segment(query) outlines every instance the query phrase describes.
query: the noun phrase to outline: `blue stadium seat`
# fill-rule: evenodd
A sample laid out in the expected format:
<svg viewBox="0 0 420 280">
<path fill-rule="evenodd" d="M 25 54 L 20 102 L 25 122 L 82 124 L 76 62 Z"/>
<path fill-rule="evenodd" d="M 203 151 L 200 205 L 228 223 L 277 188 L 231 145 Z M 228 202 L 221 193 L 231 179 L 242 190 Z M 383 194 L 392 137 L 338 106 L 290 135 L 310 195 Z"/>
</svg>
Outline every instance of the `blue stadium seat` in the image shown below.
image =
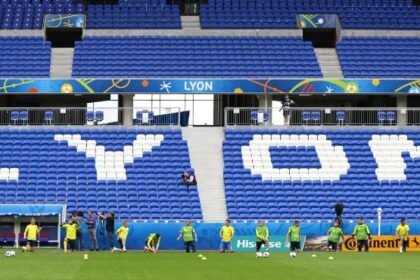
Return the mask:
<svg viewBox="0 0 420 280">
<path fill-rule="evenodd" d="M 207 4 L 200 5 L 200 20 L 202 29 L 292 29 L 296 28 L 296 14 L 337 14 L 340 19 L 342 28 L 348 29 L 418 29 L 420 22 L 420 7 L 412 5 L 412 1 L 401 0 L 389 1 L 380 0 L 358 1 L 327 0 L 311 1 L 297 1 L 293 0 L 271 1 L 239 0 L 209 0 Z M 357 14 L 357 19 L 353 16 Z"/>
<path fill-rule="evenodd" d="M 182 139 L 181 130 L 177 129 L 143 129 L 129 128 L 96 129 L 46 128 L 41 130 L 33 129 L 25 129 L 17 131 L 12 128 L 2 128 L 0 132 L 0 139 L 15 139 L 11 141 L 2 141 L 2 152 L 0 158 L 3 166 L 13 166 L 19 169 L 19 177 L 17 181 L 11 177 L 8 181 L 0 181 L 0 202 L 19 203 L 66 203 L 69 211 L 77 209 L 81 210 L 108 211 L 114 208 L 120 219 L 168 219 L 177 218 L 202 219 L 200 203 L 197 190 L 193 187 L 187 192 L 183 186 L 171 185 L 171 191 L 165 191 L 170 182 L 178 182 L 181 173 L 171 172 L 180 165 L 191 171 L 189 158 L 181 155 L 188 155 L 188 147 Z M 123 151 L 124 144 L 131 145 L 139 134 L 163 135 L 164 139 L 159 146 L 163 149 L 156 149 L 141 161 L 141 165 L 132 165 L 133 173 L 127 173 L 127 179 L 114 180 L 100 177 L 91 158 L 87 158 L 84 153 L 77 153 L 75 148 L 69 147 L 67 141 L 55 139 L 55 135 L 79 135 L 84 140 L 96 140 L 98 145 L 104 145 L 106 151 Z M 177 147 L 173 157 L 167 157 L 164 151 L 172 146 Z M 160 159 L 164 159 L 166 168 L 156 168 L 163 163 Z M 14 144 L 14 141 L 19 142 L 19 151 Z M 171 135 L 170 140 L 166 140 L 166 135 Z M 158 180 L 154 180 L 157 175 Z"/>
<path fill-rule="evenodd" d="M 256 77 L 296 76 L 305 77 L 323 77 L 320 70 L 312 45 L 305 43 L 300 37 L 225 37 L 203 36 L 185 36 L 169 37 L 165 36 L 139 37 L 129 36 L 131 37 L 84 37 L 84 41 L 76 43 L 72 76 L 77 77 L 115 77 L 138 76 L 165 77 Z M 137 114 L 137 119 L 140 120 L 141 114 Z M 185 48 L 192 50 L 186 53 Z M 264 117 L 268 118 L 268 113 Z"/>
<path fill-rule="evenodd" d="M 412 56 L 416 54 L 420 49 L 420 39 L 415 37 L 344 37 L 342 41 L 338 42 L 337 47 L 337 51 L 343 71 L 345 77 L 353 77 L 357 78 L 368 77 L 384 77 L 393 78 L 398 77 L 402 78 L 407 77 L 416 77 L 420 71 L 420 62 L 412 62 Z M 418 92 L 414 86 L 410 89 L 413 93 Z"/>
<path fill-rule="evenodd" d="M 51 43 L 46 41 L 41 37 L 8 37 L 4 36 L 0 38 L 0 59 L 2 62 L 0 66 L 0 77 L 49 77 L 50 63 Z"/>
<path fill-rule="evenodd" d="M 247 220 L 264 218 L 272 220 L 290 220 L 294 219 L 325 220 L 330 220 L 334 218 L 334 206 L 338 201 L 345 204 L 344 219 L 356 219 L 360 216 L 370 219 L 376 219 L 376 208 L 381 207 L 386 213 L 383 219 L 398 219 L 407 214 L 401 207 L 402 200 L 412 212 L 409 217 L 419 217 L 418 198 L 420 191 L 417 175 L 420 170 L 419 161 L 413 161 L 409 156 L 405 162 L 407 166 L 404 172 L 406 180 L 399 179 L 381 180 L 377 179 L 376 170 L 378 166 L 368 143 L 372 139 L 381 135 L 391 134 L 390 138 L 398 139 L 398 135 L 407 134 L 408 140 L 418 140 L 417 132 L 408 133 L 402 129 L 395 131 L 376 129 L 330 129 L 316 128 L 309 131 L 304 129 L 294 129 L 290 131 L 282 129 L 266 129 L 246 131 L 242 129 L 226 129 L 225 134 L 225 140 L 223 144 L 223 151 L 225 162 L 224 168 L 225 194 L 228 213 L 230 218 Z M 323 176 L 316 172 L 320 168 L 318 152 L 307 147 L 295 146 L 280 148 L 276 144 L 268 149 L 271 158 L 261 157 L 260 149 L 270 142 L 271 136 L 276 135 L 279 139 L 284 134 L 304 141 L 322 133 L 335 146 L 340 145 L 345 152 L 348 162 L 348 170 L 338 178 L 334 178 Z M 253 147 L 258 151 L 258 155 L 249 157 L 244 146 L 250 145 L 250 140 L 254 139 L 254 135 L 260 135 L 255 139 L 261 139 L 261 147 Z M 274 173 L 258 175 L 259 168 L 263 168 L 273 166 Z M 280 172 L 287 170 L 289 176 L 275 174 L 276 169 Z M 308 163 L 312 164 L 318 160 L 318 166 L 312 165 L 308 168 Z M 387 113 L 380 115 L 387 121 Z M 234 161 L 244 163 L 236 165 Z M 395 120 L 393 115 L 390 119 Z"/>
</svg>

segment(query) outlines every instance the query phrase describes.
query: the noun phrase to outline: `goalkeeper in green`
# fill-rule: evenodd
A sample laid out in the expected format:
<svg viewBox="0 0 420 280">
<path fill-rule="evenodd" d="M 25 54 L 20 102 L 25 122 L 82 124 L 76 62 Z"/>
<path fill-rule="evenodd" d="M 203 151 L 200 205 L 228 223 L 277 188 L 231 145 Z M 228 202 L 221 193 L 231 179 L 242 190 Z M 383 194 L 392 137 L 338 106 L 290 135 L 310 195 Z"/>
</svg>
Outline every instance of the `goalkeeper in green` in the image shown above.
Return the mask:
<svg viewBox="0 0 420 280">
<path fill-rule="evenodd" d="M 263 220 L 259 220 L 258 222 L 258 226 L 256 229 L 256 239 L 257 237 L 256 246 L 256 251 L 258 254 L 263 244 L 265 247 L 265 251 L 268 252 L 269 250 L 269 240 L 268 242 L 269 235 L 269 231 L 267 227 L 265 225 Z"/>
<path fill-rule="evenodd" d="M 327 234 L 328 236 L 328 248 L 330 252 L 333 251 L 337 251 L 338 244 L 341 237 L 344 241 L 344 237 L 342 229 L 339 226 L 339 224 L 337 220 L 335 223 L 334 221 L 334 226 L 329 229 Z"/>
<path fill-rule="evenodd" d="M 356 225 L 352 235 L 353 239 L 356 235 L 357 242 L 358 252 L 361 252 L 363 247 L 364 247 L 365 252 L 369 252 L 369 244 L 368 240 L 371 239 L 369 227 L 365 224 L 363 218 L 359 218 L 358 225 Z"/>
</svg>

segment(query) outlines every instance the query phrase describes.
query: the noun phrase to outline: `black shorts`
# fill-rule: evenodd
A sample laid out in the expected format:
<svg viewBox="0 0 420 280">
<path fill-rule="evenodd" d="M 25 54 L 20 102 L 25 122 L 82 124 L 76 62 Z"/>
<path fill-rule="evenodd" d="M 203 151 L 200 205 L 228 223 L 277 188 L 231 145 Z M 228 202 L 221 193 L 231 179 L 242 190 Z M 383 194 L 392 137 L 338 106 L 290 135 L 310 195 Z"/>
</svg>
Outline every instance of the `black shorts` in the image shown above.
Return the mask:
<svg viewBox="0 0 420 280">
<path fill-rule="evenodd" d="M 331 248 L 331 249 L 336 251 L 337 249 L 337 247 L 338 243 L 336 242 L 328 241 L 328 247 Z"/>
<path fill-rule="evenodd" d="M 358 240 L 357 243 L 358 247 L 358 251 L 361 252 L 363 247 L 364 247 L 366 253 L 367 252 L 369 251 L 369 241 L 367 240 Z"/>
<path fill-rule="evenodd" d="M 75 250 L 76 248 L 76 240 L 74 239 L 67 239 L 67 243 L 68 249 Z"/>
<path fill-rule="evenodd" d="M 256 241 L 256 250 L 259 251 L 261 249 L 262 245 L 266 244 L 265 243 L 265 241 L 263 240 L 261 241 Z"/>
<path fill-rule="evenodd" d="M 37 241 L 33 240 L 27 240 L 27 246 L 29 244 L 30 247 L 36 247 L 37 245 Z"/>
<path fill-rule="evenodd" d="M 290 251 L 293 251 L 300 250 L 300 242 L 296 241 L 292 241 L 291 243 L 290 241 Z"/>
<path fill-rule="evenodd" d="M 409 241 L 407 240 L 403 240 L 402 238 L 402 247 L 404 251 L 407 249 Z"/>
</svg>

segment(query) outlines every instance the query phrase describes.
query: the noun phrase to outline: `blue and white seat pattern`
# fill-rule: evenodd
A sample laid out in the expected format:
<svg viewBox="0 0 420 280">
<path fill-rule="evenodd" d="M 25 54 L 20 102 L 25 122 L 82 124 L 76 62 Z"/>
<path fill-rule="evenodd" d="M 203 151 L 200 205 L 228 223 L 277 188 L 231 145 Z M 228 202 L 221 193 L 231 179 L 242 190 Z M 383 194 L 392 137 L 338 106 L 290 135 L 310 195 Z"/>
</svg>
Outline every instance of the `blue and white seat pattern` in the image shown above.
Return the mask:
<svg viewBox="0 0 420 280">
<path fill-rule="evenodd" d="M 192 170 L 189 157 L 188 146 L 179 129 L 124 129 L 120 128 L 106 129 L 88 128 L 19 129 L 0 129 L 0 203 L 51 204 L 65 204 L 70 212 L 75 210 L 88 211 L 115 211 L 120 219 L 141 220 L 151 220 L 203 219 L 198 195 L 197 188 L 186 189 L 181 183 L 180 174 L 186 170 Z"/>
<path fill-rule="evenodd" d="M 232 219 L 256 219 L 261 218 L 278 220 L 289 219 L 331 219 L 335 218 L 334 205 L 342 201 L 345 205 L 344 218 L 355 219 L 361 216 L 371 219 L 376 218 L 376 211 L 379 206 L 384 210 L 383 219 L 398 219 L 402 217 L 420 218 L 420 133 L 414 130 L 347 129 L 227 129 L 223 147 L 225 168 L 224 175 L 226 198 L 228 213 Z"/>
<path fill-rule="evenodd" d="M 339 180 L 341 175 L 346 175 L 350 166 L 342 146 L 333 146 L 331 141 L 326 139 L 326 135 L 309 135 L 305 134 L 297 135 L 287 135 L 289 134 L 275 135 L 266 134 L 264 135 L 254 135 L 254 138 L 250 142 L 249 146 L 241 146 L 242 156 L 245 168 L 250 170 L 252 175 L 261 175 L 263 180 Z M 314 147 L 320 162 L 320 168 L 275 168 L 271 160 L 270 147 Z"/>
</svg>

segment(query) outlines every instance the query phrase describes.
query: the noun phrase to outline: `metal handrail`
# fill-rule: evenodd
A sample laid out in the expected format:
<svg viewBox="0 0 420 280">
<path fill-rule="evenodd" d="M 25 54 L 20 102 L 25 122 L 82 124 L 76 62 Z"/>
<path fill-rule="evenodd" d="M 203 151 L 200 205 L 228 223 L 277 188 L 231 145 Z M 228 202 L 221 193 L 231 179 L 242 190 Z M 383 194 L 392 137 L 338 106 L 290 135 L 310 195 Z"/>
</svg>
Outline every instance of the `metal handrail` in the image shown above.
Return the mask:
<svg viewBox="0 0 420 280">
<path fill-rule="evenodd" d="M 225 126 L 241 126 L 245 125 L 268 126 L 295 126 L 306 125 L 319 126 L 324 125 L 329 126 L 333 125 L 350 126 L 393 126 L 420 125 L 420 108 L 394 107 L 299 107 L 292 107 L 287 110 L 277 107 L 271 107 L 267 108 L 261 107 L 225 107 Z M 268 114 L 268 118 L 262 118 L 260 114 L 264 113 Z M 255 120 L 255 111 L 261 117 Z"/>
<path fill-rule="evenodd" d="M 179 107 L 169 107 L 165 108 L 151 107 L 117 108 L 113 107 L 73 107 L 69 108 L 65 107 L 44 107 L 40 108 L 26 107 L 0 107 L 0 125 L 172 125 L 179 126 L 181 121 L 181 112 Z M 142 117 L 142 112 L 151 112 L 150 117 L 145 120 Z"/>
</svg>

